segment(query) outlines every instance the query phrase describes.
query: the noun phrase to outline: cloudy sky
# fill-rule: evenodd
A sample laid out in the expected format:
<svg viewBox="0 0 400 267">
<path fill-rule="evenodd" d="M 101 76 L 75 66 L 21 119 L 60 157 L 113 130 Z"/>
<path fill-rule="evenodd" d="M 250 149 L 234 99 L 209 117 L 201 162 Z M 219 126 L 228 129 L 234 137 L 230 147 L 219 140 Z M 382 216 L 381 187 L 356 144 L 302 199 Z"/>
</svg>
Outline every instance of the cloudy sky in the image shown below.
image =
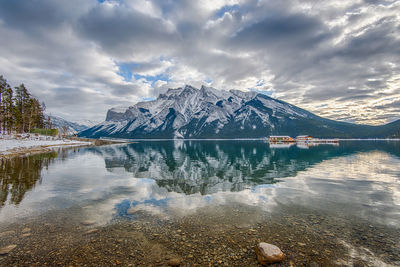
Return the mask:
<svg viewBox="0 0 400 267">
<path fill-rule="evenodd" d="M 139 101 L 152 99 L 169 87 L 175 88 L 188 84 L 199 86 L 203 84 L 223 90 L 231 89 L 256 90 L 299 106 L 327 118 L 360 123 L 377 124 L 389 122 L 400 118 L 400 1 L 350 0 L 309 1 L 293 0 L 266 1 L 260 0 L 131 0 L 110 1 L 82 0 L 56 1 L 52 0 L 0 0 L 0 71 L 14 87 L 23 81 L 33 94 L 45 102 L 49 113 L 74 121 L 85 119 L 104 120 L 107 109 L 116 106 L 127 106 Z"/>
</svg>

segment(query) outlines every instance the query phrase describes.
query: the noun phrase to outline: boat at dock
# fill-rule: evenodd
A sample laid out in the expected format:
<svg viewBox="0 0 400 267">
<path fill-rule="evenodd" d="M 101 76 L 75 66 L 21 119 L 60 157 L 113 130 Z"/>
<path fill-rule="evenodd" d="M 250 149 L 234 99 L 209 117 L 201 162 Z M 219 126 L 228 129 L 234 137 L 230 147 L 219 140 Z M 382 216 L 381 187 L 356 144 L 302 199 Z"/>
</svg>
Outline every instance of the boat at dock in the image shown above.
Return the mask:
<svg viewBox="0 0 400 267">
<path fill-rule="evenodd" d="M 324 139 L 315 138 L 309 135 L 301 135 L 294 138 L 293 138 L 289 136 L 270 136 L 268 139 L 271 147 L 291 147 L 289 146 L 281 146 L 281 144 L 297 144 L 298 147 L 303 148 L 308 148 L 314 146 L 321 145 L 319 144 L 338 145 L 340 140 L 336 138 Z"/>
<path fill-rule="evenodd" d="M 339 139 L 335 138 L 327 139 L 323 139 L 315 138 L 311 136 L 307 135 L 296 136 L 296 142 L 309 143 L 339 143 Z"/>
<path fill-rule="evenodd" d="M 296 141 L 296 140 L 289 136 L 270 136 L 269 138 L 269 142 L 272 143 L 295 143 Z"/>
</svg>

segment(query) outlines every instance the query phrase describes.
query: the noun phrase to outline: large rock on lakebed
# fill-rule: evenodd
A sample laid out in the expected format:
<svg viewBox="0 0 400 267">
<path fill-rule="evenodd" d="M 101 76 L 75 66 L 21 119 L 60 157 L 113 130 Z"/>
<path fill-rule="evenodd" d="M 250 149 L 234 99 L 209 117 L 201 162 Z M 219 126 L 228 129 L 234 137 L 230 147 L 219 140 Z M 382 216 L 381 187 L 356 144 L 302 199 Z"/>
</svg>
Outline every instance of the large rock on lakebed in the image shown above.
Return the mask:
<svg viewBox="0 0 400 267">
<path fill-rule="evenodd" d="M 173 258 L 169 260 L 167 264 L 169 265 L 167 266 L 180 266 L 182 262 L 180 258 Z"/>
<path fill-rule="evenodd" d="M 285 259 L 285 254 L 276 246 L 268 243 L 262 242 L 255 247 L 255 249 L 259 263 L 263 265 L 267 265 L 267 264 L 280 262 Z"/>
<path fill-rule="evenodd" d="M 0 255 L 5 255 L 7 254 L 17 247 L 17 245 L 8 245 L 8 246 L 0 248 Z"/>
</svg>

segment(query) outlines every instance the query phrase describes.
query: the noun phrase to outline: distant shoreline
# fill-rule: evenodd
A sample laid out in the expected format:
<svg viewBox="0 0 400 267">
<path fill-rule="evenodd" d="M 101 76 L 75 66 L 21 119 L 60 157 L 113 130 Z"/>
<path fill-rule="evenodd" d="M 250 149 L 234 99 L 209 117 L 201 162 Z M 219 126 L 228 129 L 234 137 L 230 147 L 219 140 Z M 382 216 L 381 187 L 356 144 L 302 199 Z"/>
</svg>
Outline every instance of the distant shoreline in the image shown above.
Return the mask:
<svg viewBox="0 0 400 267">
<path fill-rule="evenodd" d="M 11 158 L 17 156 L 24 156 L 28 155 L 44 153 L 53 151 L 54 148 L 65 147 L 76 147 L 97 146 L 121 143 L 126 143 L 118 140 L 103 140 L 95 139 L 79 138 L 69 137 L 57 138 L 46 136 L 25 135 L 25 134 L 21 137 L 7 136 L 3 136 L 0 139 L 0 158 Z"/>
<path fill-rule="evenodd" d="M 109 139 L 105 137 L 101 137 L 98 139 L 89 139 L 88 137 L 88 140 L 102 140 L 106 141 L 108 140 L 117 142 L 118 141 L 130 142 L 141 141 L 263 141 L 270 142 L 265 138 L 267 137 L 259 138 L 206 138 L 208 139 L 203 138 L 195 139 L 196 138 L 188 139 L 171 139 L 173 138 L 165 139 L 160 139 L 162 138 L 154 139 L 139 139 L 115 138 L 111 138 Z M 400 141 L 400 138 L 347 138 L 349 139 L 334 138 L 340 141 Z M 321 138 L 322 141 L 325 138 Z M 87 138 L 83 138 L 81 139 L 85 139 Z"/>
<path fill-rule="evenodd" d="M 77 141 L 76 142 L 66 143 L 60 141 L 53 144 L 41 144 L 40 141 L 35 145 L 14 147 L 9 149 L 0 150 L 0 158 L 9 158 L 17 156 L 21 156 L 35 154 L 44 153 L 52 151 L 52 149 L 62 147 L 77 147 L 98 146 L 116 144 L 130 143 L 139 142 L 148 142 L 183 141 L 229 141 L 262 141 L 266 143 L 270 143 L 267 139 L 263 138 L 242 138 L 220 139 L 215 138 L 207 139 L 136 139 L 102 138 L 96 139 L 92 138 L 74 137 L 66 137 L 61 140 Z M 380 139 L 376 138 L 371 138 L 361 139 L 353 138 L 351 139 L 339 139 L 338 138 L 339 142 L 354 141 L 400 141 L 400 138 Z M 6 140 L 0 138 L 0 144 Z"/>
</svg>

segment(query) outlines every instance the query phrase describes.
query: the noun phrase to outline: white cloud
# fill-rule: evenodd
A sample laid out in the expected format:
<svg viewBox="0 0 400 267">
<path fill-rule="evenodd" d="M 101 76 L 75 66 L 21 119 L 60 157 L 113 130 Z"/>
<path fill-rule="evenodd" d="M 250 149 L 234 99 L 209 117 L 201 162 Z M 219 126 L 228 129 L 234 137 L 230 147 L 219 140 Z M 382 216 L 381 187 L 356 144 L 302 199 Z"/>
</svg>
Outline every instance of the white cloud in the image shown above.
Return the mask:
<svg viewBox="0 0 400 267">
<path fill-rule="evenodd" d="M 216 1 L 207 0 L 197 1 L 151 1 L 145 0 L 127 1 L 71 1 L 55 3 L 47 0 L 32 0 L 31 2 L 17 1 L 1 2 L 0 7 L 0 72 L 14 85 L 24 81 L 33 93 L 46 102 L 50 111 L 72 120 L 78 117 L 85 119 L 103 119 L 108 108 L 119 105 L 130 105 L 144 97 L 156 97 L 160 91 L 189 84 L 196 86 L 207 84 L 219 89 L 268 90 L 275 96 L 329 118 L 368 123 L 383 123 L 399 118 L 396 114 L 400 89 L 398 78 L 400 68 L 398 64 L 400 52 L 400 3 L 396 1 L 336 1 L 322 2 L 293 0 L 275 1 L 236 0 Z M 121 76 L 118 62 L 133 62 L 138 64 L 130 70 L 142 78 L 127 80 Z M 83 102 L 75 100 L 78 91 L 87 104 L 79 108 L 76 103 Z M 158 80 L 146 80 L 143 76 L 161 76 L 165 78 Z M 360 106 L 353 106 L 356 99 Z M 395 99 L 390 103 L 387 98 Z"/>
</svg>

